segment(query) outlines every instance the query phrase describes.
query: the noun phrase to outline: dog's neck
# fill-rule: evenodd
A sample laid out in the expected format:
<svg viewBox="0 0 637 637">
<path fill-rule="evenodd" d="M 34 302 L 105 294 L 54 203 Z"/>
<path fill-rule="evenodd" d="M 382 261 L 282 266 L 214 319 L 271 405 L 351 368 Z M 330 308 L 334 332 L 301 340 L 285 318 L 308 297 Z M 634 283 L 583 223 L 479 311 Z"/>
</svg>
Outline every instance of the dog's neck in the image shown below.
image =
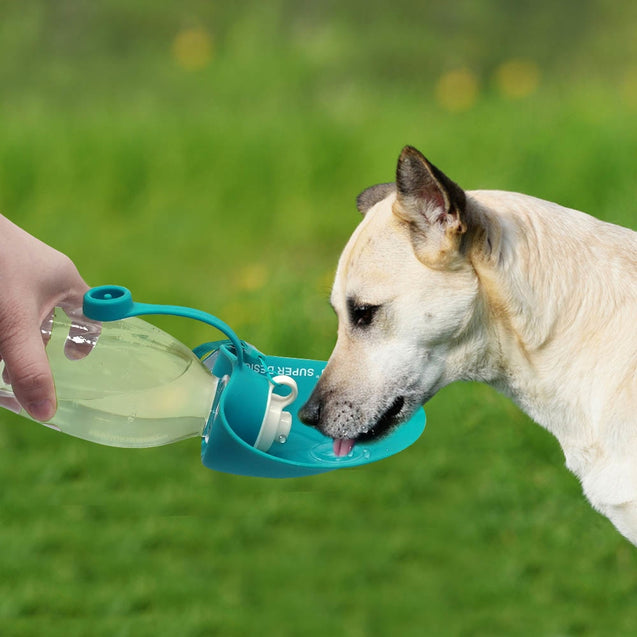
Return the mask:
<svg viewBox="0 0 637 637">
<path fill-rule="evenodd" d="M 510 397 L 535 420 L 556 435 L 566 450 L 570 440 L 593 444 L 608 407 L 598 392 L 600 374 L 616 375 L 619 382 L 634 383 L 634 363 L 629 352 L 622 358 L 621 345 L 613 330 L 617 307 L 629 303 L 637 316 L 636 279 L 626 285 L 610 286 L 610 280 L 621 272 L 637 272 L 637 262 L 612 263 L 599 261 L 595 248 L 601 242 L 617 244 L 617 261 L 631 259 L 622 248 L 627 240 L 637 250 L 637 234 L 625 229 L 603 223 L 587 215 L 523 195 L 491 191 L 469 192 L 467 211 L 469 223 L 467 250 L 470 261 L 478 277 L 482 292 L 485 352 L 491 374 L 487 382 Z M 624 296 L 611 295 L 611 290 L 625 290 Z"/>
</svg>

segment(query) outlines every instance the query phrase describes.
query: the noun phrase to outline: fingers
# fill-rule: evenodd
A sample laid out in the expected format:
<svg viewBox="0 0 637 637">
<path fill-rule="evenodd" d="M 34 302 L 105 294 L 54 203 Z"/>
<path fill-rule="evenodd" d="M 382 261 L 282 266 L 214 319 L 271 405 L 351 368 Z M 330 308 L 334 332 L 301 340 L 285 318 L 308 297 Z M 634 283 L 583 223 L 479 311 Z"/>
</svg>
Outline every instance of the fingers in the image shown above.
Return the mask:
<svg viewBox="0 0 637 637">
<path fill-rule="evenodd" d="M 3 283 L 3 293 L 0 297 L 0 356 L 5 362 L 5 382 L 8 377 L 17 400 L 34 419 L 44 421 L 53 417 L 56 407 L 54 384 L 45 351 L 47 336 L 47 317 L 54 307 L 61 306 L 70 317 L 76 311 L 81 316 L 82 297 L 88 288 L 71 259 L 32 236 L 0 214 L 0 278 Z M 66 349 L 68 358 L 80 358 L 90 351 L 96 339 L 97 327 L 79 325 L 71 331 Z M 40 326 L 45 323 L 43 333 Z M 50 319 L 48 325 L 50 334 Z"/>
<path fill-rule="evenodd" d="M 64 254 L 55 251 L 54 264 L 51 264 L 47 270 L 47 276 L 40 282 L 41 294 L 40 303 L 41 307 L 61 307 L 71 319 L 83 318 L 82 310 L 83 298 L 89 287 L 83 279 L 72 261 Z"/>
<path fill-rule="evenodd" d="M 2 357 L 5 363 L 11 385 L 16 399 L 34 420 L 45 421 L 53 417 L 56 409 L 55 388 L 40 331 L 32 327 L 31 329 L 5 330 L 1 345 Z"/>
<path fill-rule="evenodd" d="M 2 371 L 2 381 L 12 388 L 6 392 L 0 391 L 0 406 L 18 413 L 22 404 L 30 415 L 37 420 L 48 420 L 54 416 L 56 402 L 54 386 L 45 352 L 53 330 L 54 313 L 52 310 L 43 322 L 39 332 L 32 330 L 36 337 L 29 337 L 24 329 L 19 332 L 5 328 L 4 335 L 9 334 L 9 338 L 3 338 L 0 361 L 4 363 Z M 100 334 L 102 324 L 86 319 L 78 309 L 70 312 L 71 325 L 64 347 L 65 356 L 72 361 L 83 358 L 91 352 Z"/>
</svg>

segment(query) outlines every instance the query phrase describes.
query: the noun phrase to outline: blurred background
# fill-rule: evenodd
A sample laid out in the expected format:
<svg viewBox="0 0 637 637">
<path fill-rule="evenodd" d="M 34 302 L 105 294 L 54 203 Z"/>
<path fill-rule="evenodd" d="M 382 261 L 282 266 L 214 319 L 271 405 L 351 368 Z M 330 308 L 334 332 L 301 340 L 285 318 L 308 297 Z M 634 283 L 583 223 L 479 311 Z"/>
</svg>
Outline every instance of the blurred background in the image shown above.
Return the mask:
<svg viewBox="0 0 637 637">
<path fill-rule="evenodd" d="M 327 359 L 335 341 L 336 322 L 327 301 L 339 252 L 359 220 L 354 197 L 368 185 L 392 179 L 402 145 L 415 145 L 462 187 L 516 190 L 590 212 L 603 219 L 637 228 L 637 4 L 626 0 L 416 2 L 251 0 L 240 2 L 119 0 L 0 0 L 0 211 L 30 232 L 72 257 L 89 284 L 126 284 L 140 301 L 190 305 L 216 314 L 267 354 Z M 447 388 L 427 405 L 428 427 L 418 443 L 400 455 L 369 467 L 296 480 L 258 480 L 213 473 L 200 465 L 197 440 L 141 451 L 103 448 L 53 432 L 7 412 L 0 413 L 0 627 L 2 635 L 310 635 L 633 635 L 637 629 L 637 552 L 585 502 L 555 440 L 488 387 L 464 383 Z M 203 326 L 176 319 L 152 320 L 191 346 L 218 337 Z"/>
</svg>

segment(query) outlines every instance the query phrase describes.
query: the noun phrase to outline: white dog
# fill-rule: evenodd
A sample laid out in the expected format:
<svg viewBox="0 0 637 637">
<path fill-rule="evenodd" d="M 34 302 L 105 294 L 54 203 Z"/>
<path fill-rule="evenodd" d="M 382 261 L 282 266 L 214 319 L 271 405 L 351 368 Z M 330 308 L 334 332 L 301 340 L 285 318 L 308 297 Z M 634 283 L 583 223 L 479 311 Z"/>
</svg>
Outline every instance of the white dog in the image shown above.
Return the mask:
<svg viewBox="0 0 637 637">
<path fill-rule="evenodd" d="M 632 542 L 637 545 L 637 233 L 555 204 L 520 194 L 498 191 L 464 191 L 414 149 L 406 146 L 398 161 L 396 183 L 373 186 L 358 196 L 358 208 L 365 215 L 340 257 L 331 299 L 339 320 L 337 343 L 323 375 L 299 417 L 335 440 L 335 454 L 347 455 L 356 441 L 377 438 L 409 417 L 441 388 L 456 380 L 482 380 L 514 400 L 529 415 L 557 437 L 563 449 L 567 467 L 579 477 L 588 500 Z"/>
</svg>

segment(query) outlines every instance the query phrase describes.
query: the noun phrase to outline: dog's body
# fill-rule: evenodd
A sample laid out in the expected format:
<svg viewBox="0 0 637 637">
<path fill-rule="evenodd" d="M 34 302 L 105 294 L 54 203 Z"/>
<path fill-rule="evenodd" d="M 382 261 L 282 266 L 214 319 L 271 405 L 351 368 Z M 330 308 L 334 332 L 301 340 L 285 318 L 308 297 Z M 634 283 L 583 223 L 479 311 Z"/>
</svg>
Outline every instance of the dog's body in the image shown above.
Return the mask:
<svg viewBox="0 0 637 637">
<path fill-rule="evenodd" d="M 456 380 L 482 380 L 513 399 L 526 413 L 556 436 L 565 452 L 567 466 L 580 478 L 585 494 L 596 509 L 605 514 L 631 542 L 637 545 L 637 232 L 602 222 L 586 214 L 523 195 L 496 191 L 464 192 L 414 149 L 407 146 L 399 159 L 396 184 L 383 184 L 367 190 L 359 198 L 359 207 L 365 216 L 340 257 L 331 299 L 339 319 L 338 341 L 314 393 L 300 413 L 302 419 L 335 439 L 337 452 L 346 454 L 356 440 L 376 438 L 406 419 L 442 387 Z"/>
</svg>

